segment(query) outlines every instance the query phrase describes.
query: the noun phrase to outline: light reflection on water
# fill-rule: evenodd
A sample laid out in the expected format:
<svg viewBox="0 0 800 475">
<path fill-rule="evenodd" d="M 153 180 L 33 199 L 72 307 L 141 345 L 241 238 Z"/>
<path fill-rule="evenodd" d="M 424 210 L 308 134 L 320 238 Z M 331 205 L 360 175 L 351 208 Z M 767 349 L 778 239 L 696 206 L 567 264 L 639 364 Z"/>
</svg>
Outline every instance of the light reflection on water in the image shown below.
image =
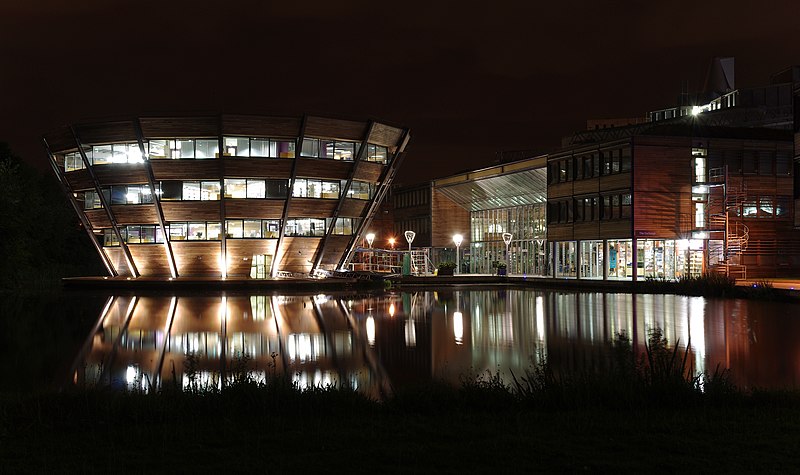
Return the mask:
<svg viewBox="0 0 800 475">
<path fill-rule="evenodd" d="M 168 384 L 220 387 L 222 381 L 237 377 L 245 366 L 254 380 L 262 382 L 275 375 L 287 375 L 301 387 L 345 382 L 374 398 L 384 396 L 397 387 L 439 380 L 457 384 L 464 375 L 498 371 L 508 380 L 546 357 L 556 371 L 582 369 L 605 357 L 610 339 L 623 332 L 630 336 L 635 350 L 641 352 L 650 331 L 659 327 L 670 343 L 689 348 L 689 358 L 696 370 L 713 372 L 716 367 L 731 368 L 736 383 L 748 387 L 796 386 L 799 378 L 800 304 L 709 299 L 669 295 L 644 295 L 511 290 L 449 290 L 369 295 L 325 295 L 111 296 L 72 368 L 72 384 L 107 385 L 146 390 Z"/>
</svg>

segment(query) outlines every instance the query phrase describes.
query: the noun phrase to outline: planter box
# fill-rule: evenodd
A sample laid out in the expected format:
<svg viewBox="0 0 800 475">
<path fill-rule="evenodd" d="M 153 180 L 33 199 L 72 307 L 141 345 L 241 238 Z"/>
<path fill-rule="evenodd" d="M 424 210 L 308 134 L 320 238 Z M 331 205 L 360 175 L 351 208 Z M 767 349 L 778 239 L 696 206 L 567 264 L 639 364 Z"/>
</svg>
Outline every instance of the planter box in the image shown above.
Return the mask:
<svg viewBox="0 0 800 475">
<path fill-rule="evenodd" d="M 502 276 L 506 276 L 507 274 L 507 269 L 505 268 L 497 268 L 497 274 L 495 275 Z"/>
<path fill-rule="evenodd" d="M 453 276 L 454 274 L 454 268 L 439 268 L 437 272 L 438 277 L 439 276 Z"/>
</svg>

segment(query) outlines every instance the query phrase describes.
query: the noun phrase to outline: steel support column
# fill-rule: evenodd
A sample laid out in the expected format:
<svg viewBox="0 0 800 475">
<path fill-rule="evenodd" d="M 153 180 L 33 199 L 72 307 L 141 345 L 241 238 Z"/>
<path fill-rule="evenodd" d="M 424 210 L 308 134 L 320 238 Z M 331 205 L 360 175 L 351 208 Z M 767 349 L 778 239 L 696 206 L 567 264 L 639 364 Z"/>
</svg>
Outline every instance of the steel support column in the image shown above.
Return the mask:
<svg viewBox="0 0 800 475">
<path fill-rule="evenodd" d="M 360 240 L 360 236 L 370 224 L 383 199 L 388 191 L 389 184 L 392 180 L 404 157 L 404 150 L 410 138 L 410 133 L 409 129 L 405 129 L 399 145 L 389 164 L 385 168 L 380 178 L 380 182 L 373 198 L 365 213 L 362 213 L 362 218 L 357 231 L 353 235 L 351 240 L 337 267 L 342 268 L 350 260 L 355 249 L 355 244 Z"/>
<path fill-rule="evenodd" d="M 140 152 L 143 158 L 145 169 L 147 173 L 149 186 L 156 211 L 157 217 L 164 241 L 166 254 L 170 268 L 171 275 L 174 279 L 178 277 L 177 267 L 175 262 L 168 231 L 166 225 L 166 223 L 160 201 L 160 194 L 156 193 L 155 178 L 150 161 L 149 153 L 145 153 L 144 140 L 140 122 L 137 117 L 134 121 L 134 127 Z"/>
<path fill-rule="evenodd" d="M 117 237 L 124 254 L 132 275 L 135 278 L 140 275 L 136 267 L 129 249 L 125 241 L 122 236 L 110 205 L 101 191 L 100 184 L 84 150 L 80 139 L 74 127 L 70 125 L 70 130 L 75 141 L 85 167 L 89 174 L 102 205 L 106 212 L 113 230 Z"/>
<path fill-rule="evenodd" d="M 58 165 L 46 139 L 42 139 L 48 154 L 50 164 L 62 189 L 79 218 L 91 241 L 107 270 L 112 277 L 119 275 L 110 260 L 103 250 L 96 237 L 92 226 L 88 219 L 75 198 L 74 193 L 70 184 Z"/>
<path fill-rule="evenodd" d="M 278 269 L 282 256 L 280 252 L 285 233 L 286 223 L 290 206 L 293 189 L 296 177 L 298 161 L 301 153 L 308 117 L 304 115 L 302 121 L 300 132 L 297 139 L 294 159 L 292 165 L 290 179 L 288 185 L 287 195 L 282 214 L 279 236 L 277 241 L 275 253 L 270 274 L 273 278 L 277 275 Z"/>
<path fill-rule="evenodd" d="M 355 157 L 344 188 L 340 192 L 340 198 L 334 211 L 331 223 L 326 232 L 320 245 L 312 267 L 312 274 L 317 271 L 322 261 L 329 236 L 333 233 L 334 228 L 344 202 L 350 189 L 359 164 L 366 152 L 368 147 L 368 141 L 373 131 L 375 125 L 375 121 L 370 121 L 367 132 Z"/>
</svg>

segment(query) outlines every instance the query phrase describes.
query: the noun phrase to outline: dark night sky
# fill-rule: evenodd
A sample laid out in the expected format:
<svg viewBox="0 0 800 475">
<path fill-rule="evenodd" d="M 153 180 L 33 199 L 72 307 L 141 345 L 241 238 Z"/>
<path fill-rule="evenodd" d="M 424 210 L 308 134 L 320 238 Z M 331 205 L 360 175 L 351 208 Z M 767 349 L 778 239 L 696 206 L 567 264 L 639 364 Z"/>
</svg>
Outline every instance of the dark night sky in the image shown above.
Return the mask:
<svg viewBox="0 0 800 475">
<path fill-rule="evenodd" d="M 49 129 L 71 122 L 149 114 L 241 113 L 291 115 L 306 113 L 360 119 L 374 118 L 412 128 L 412 139 L 399 180 L 407 183 L 492 164 L 498 150 L 530 149 L 545 150 L 558 146 L 561 136 L 585 127 L 586 118 L 630 117 L 673 104 L 684 79 L 692 89 L 701 88 L 711 56 L 736 56 L 736 86 L 765 84 L 770 74 L 800 61 L 799 7 L 796 0 L 761 2 L 683 1 L 555 2 L 549 7 L 535 1 L 436 2 L 240 1 L 14 0 L 0 5 L 0 141 L 8 141 L 18 154 L 43 168 L 46 160 L 38 138 Z"/>
</svg>

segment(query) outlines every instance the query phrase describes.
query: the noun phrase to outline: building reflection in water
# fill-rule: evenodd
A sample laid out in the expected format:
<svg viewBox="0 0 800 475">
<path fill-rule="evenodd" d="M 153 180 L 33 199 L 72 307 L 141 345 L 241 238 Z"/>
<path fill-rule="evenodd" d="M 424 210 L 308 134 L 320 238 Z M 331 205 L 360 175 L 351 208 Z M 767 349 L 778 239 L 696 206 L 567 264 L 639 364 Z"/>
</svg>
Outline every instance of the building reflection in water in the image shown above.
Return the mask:
<svg viewBox="0 0 800 475">
<path fill-rule="evenodd" d="M 444 291 L 371 295 L 321 295 L 115 296 L 108 299 L 95 328 L 73 366 L 72 384 L 100 384 L 147 391 L 167 384 L 217 387 L 242 374 L 244 367 L 251 378 L 262 383 L 271 377 L 285 375 L 301 387 L 345 383 L 376 399 L 391 393 L 393 388 L 442 380 L 457 384 L 467 374 L 499 373 L 510 380 L 511 371 L 518 375 L 546 358 L 556 371 L 578 370 L 595 365 L 608 356 L 609 342 L 622 332 L 629 336 L 636 352 L 642 352 L 649 333 L 658 327 L 670 342 L 688 350 L 695 370 L 713 372 L 717 365 L 732 369 L 736 382 L 745 387 L 796 385 L 798 376 L 800 322 L 794 316 L 800 306 L 782 303 L 708 299 L 684 296 L 549 292 L 526 290 Z"/>
</svg>

